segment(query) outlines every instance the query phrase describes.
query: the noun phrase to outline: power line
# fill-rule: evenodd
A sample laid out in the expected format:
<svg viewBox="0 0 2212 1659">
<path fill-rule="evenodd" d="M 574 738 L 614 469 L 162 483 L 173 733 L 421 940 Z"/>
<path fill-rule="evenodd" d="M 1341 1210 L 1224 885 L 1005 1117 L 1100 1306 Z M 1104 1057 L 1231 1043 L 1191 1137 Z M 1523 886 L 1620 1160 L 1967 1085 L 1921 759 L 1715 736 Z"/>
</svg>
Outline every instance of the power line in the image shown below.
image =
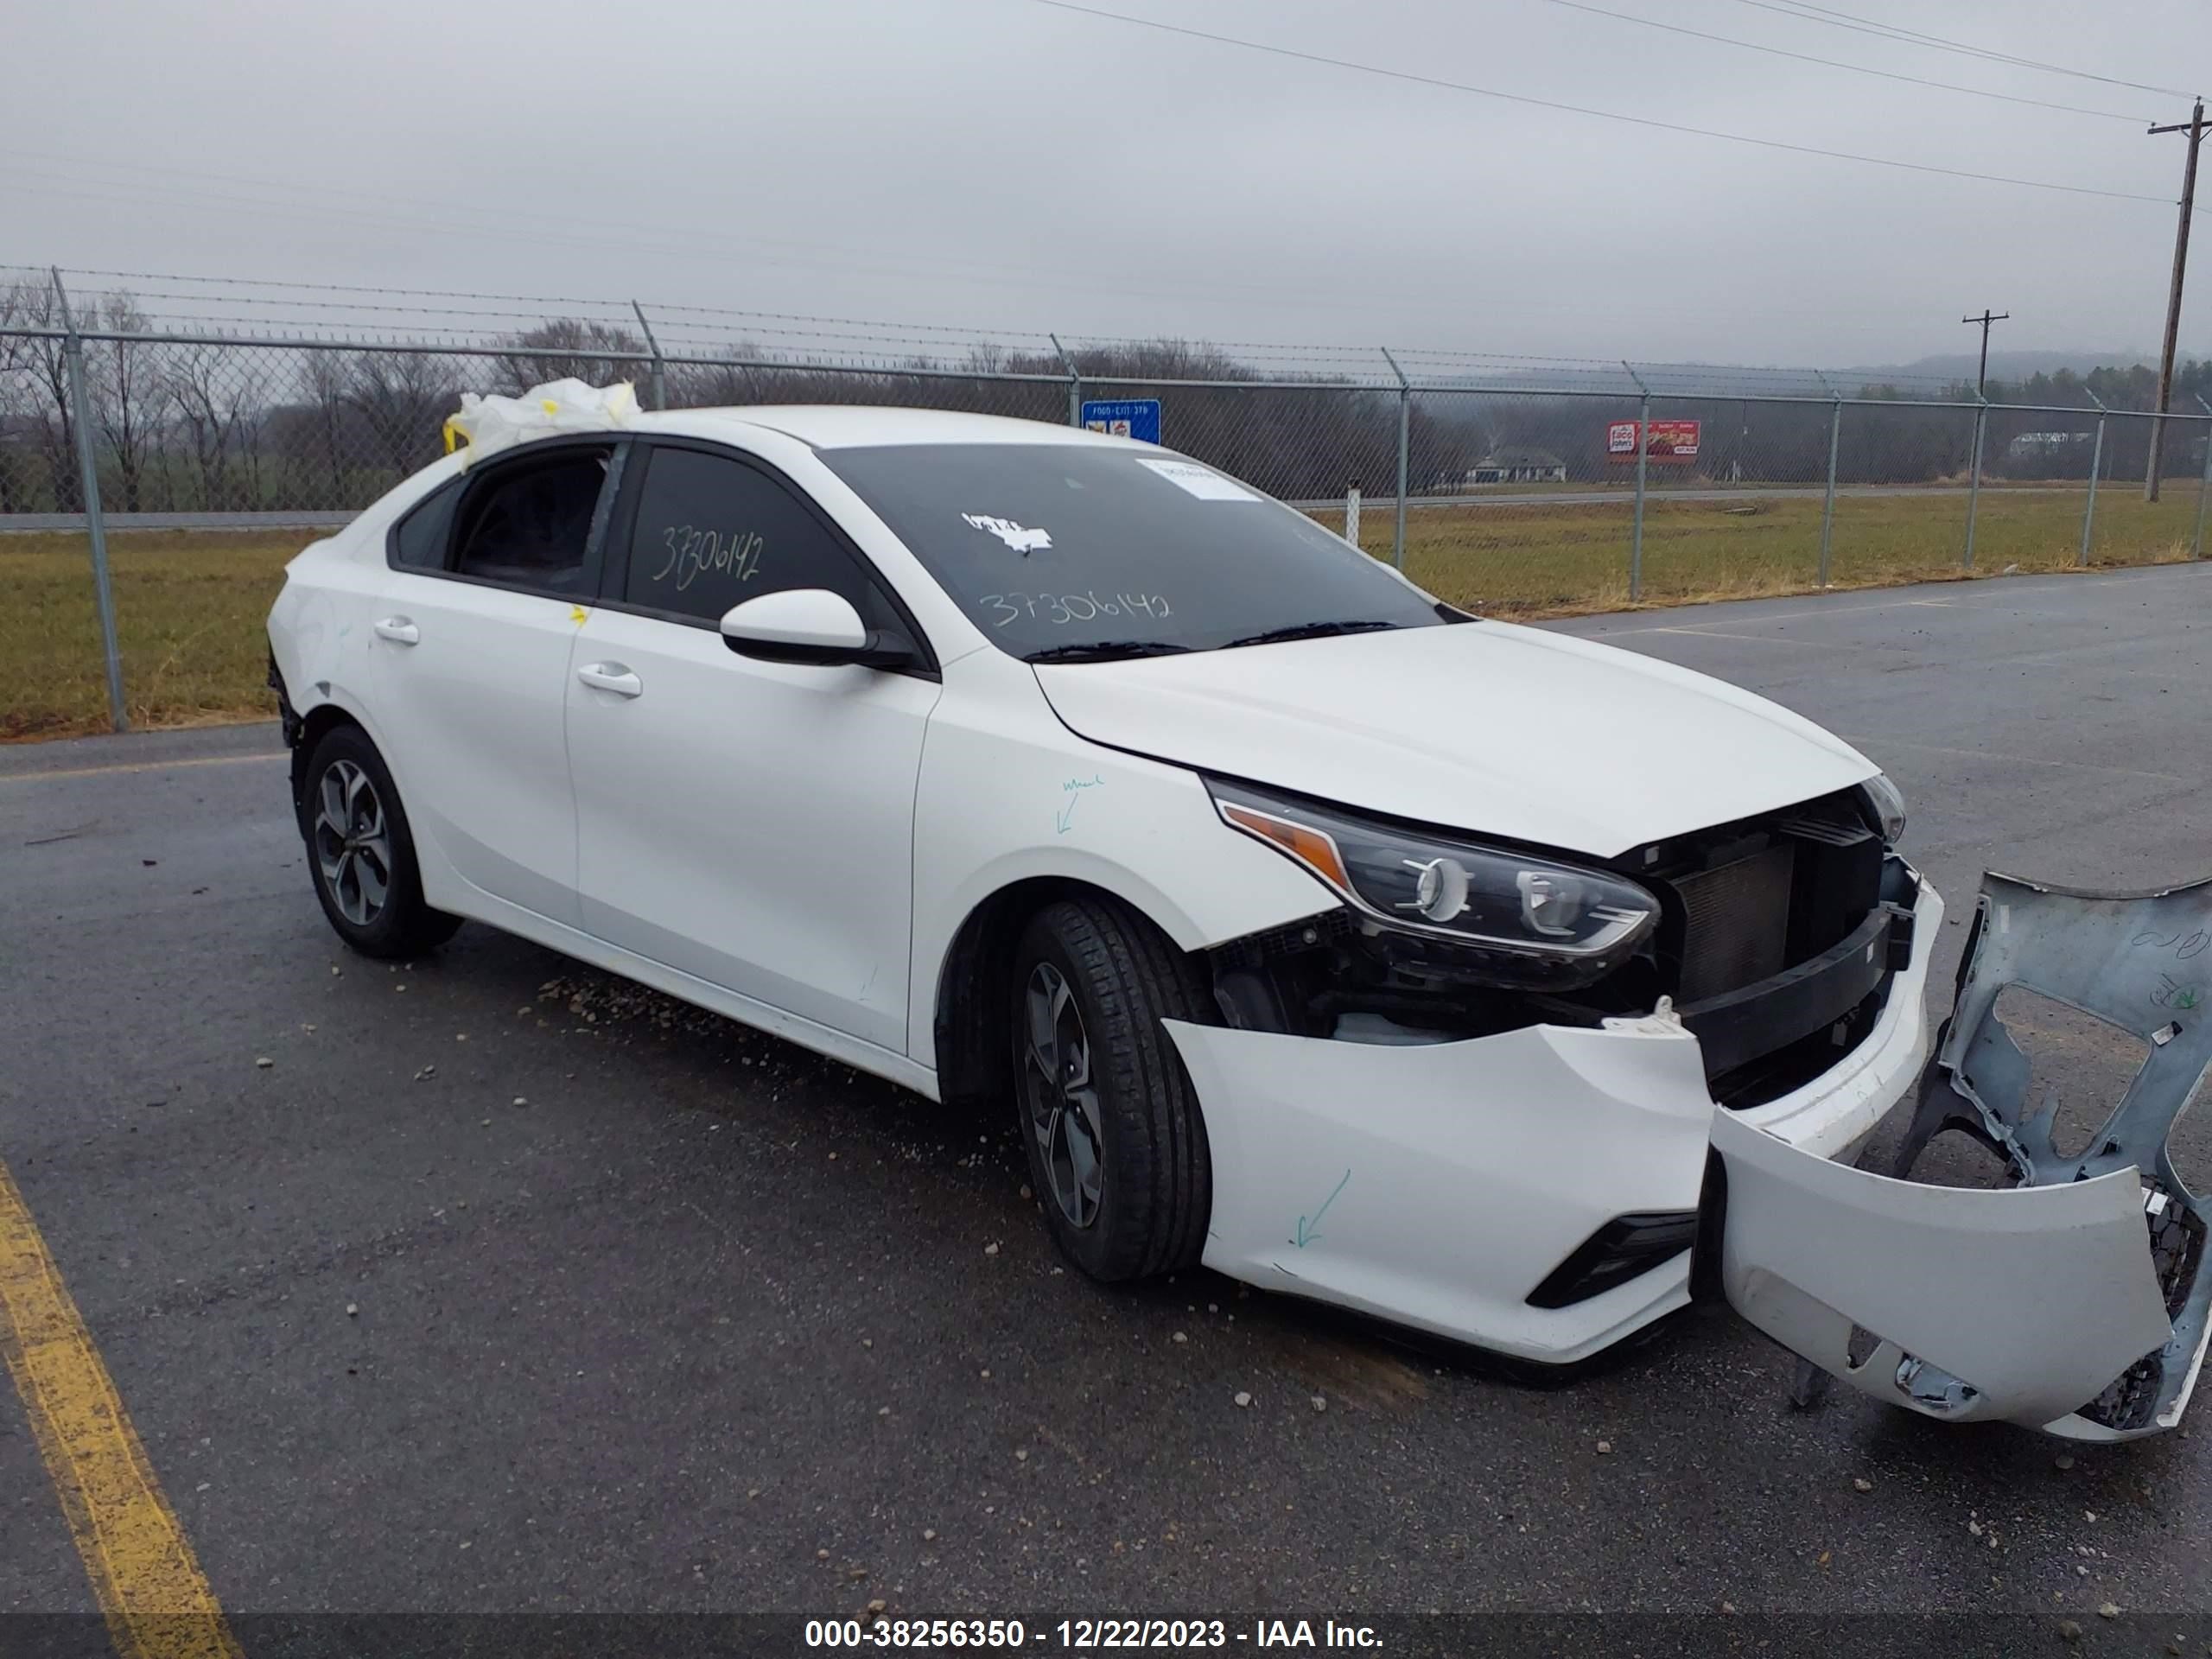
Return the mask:
<svg viewBox="0 0 2212 1659">
<path fill-rule="evenodd" d="M 2041 61 L 1878 22 L 1802 0 L 1738 0 L 1738 3 L 1812 22 L 2007 65 L 2077 78 L 2111 86 L 2179 98 L 2193 96 L 2171 88 L 2130 81 L 2069 67 Z"/>
<path fill-rule="evenodd" d="M 2171 206 L 2169 198 L 2011 176 L 1848 152 L 1700 127 L 1544 99 L 1244 39 L 1075 3 L 1073 0 L 1027 0 L 1032 4 L 1297 60 L 1529 106 L 1618 122 L 1644 128 L 1895 169 L 2068 194 Z"/>
<path fill-rule="evenodd" d="M 1712 33 L 1630 13 L 1614 11 L 1579 0 L 1548 0 L 1554 5 L 1687 36 L 1885 79 L 1966 94 L 1992 100 L 2139 124 L 2141 117 L 2014 95 L 1834 60 Z"/>
<path fill-rule="evenodd" d="M 512 244 L 518 235 L 550 244 L 602 249 L 613 246 L 632 259 L 649 255 L 695 257 L 704 246 L 742 247 L 748 244 L 821 247 L 839 259 L 746 251 L 745 257 L 757 264 L 849 272 L 858 265 L 932 276 L 956 275 L 963 283 L 1031 291 L 1084 291 L 1132 297 L 1204 299 L 1220 303 L 1281 306 L 1333 297 L 1319 289 L 1228 281 L 1200 285 L 1119 280 L 1110 283 L 1065 276 L 1050 284 L 1001 262 L 959 260 L 925 255 L 890 259 L 862 250 L 752 237 L 719 230 L 665 228 L 550 214 L 524 215 L 513 231 L 501 228 L 496 213 L 455 202 L 438 210 L 454 215 L 443 220 L 374 213 L 323 200 L 278 200 L 198 188 L 103 179 L 87 184 L 15 184 L 6 172 L 25 151 L 0 152 L 0 194 L 51 195 L 78 202 L 101 200 L 174 207 L 181 198 L 285 213 L 289 222 L 309 218 L 359 227 L 370 223 L 387 224 L 407 231 Z M 251 186 L 327 198 L 335 191 L 273 184 Z M 148 168 L 140 170 L 196 176 L 182 169 Z M 99 162 L 92 164 L 122 170 L 139 164 Z M 635 232 L 618 238 L 606 234 L 613 230 Z"/>
</svg>

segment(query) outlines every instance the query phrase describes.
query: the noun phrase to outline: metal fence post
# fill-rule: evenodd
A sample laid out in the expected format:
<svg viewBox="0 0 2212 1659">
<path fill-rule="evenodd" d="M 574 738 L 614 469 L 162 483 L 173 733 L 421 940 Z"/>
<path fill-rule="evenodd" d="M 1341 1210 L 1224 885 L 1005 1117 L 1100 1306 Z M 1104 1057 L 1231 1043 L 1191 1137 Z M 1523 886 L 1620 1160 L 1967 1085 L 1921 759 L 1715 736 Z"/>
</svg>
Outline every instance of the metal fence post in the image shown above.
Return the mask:
<svg viewBox="0 0 2212 1659">
<path fill-rule="evenodd" d="M 1046 335 L 1069 372 L 1069 384 L 1068 423 L 1073 428 L 1083 427 L 1081 378 L 1077 365 L 1053 333 Z"/>
<path fill-rule="evenodd" d="M 1378 347 L 1399 382 L 1400 393 L 1396 468 L 1395 514 L 1393 549 L 1394 567 L 1402 572 L 1405 567 L 1407 498 L 1408 488 L 1410 422 L 1410 383 L 1387 347 Z"/>
<path fill-rule="evenodd" d="M 1361 501 L 1361 493 L 1357 486 L 1350 486 L 1346 492 L 1344 538 L 1356 547 L 1359 543 Z"/>
<path fill-rule="evenodd" d="M 99 617 L 102 633 L 111 728 L 118 734 L 129 729 L 99 480 L 91 410 L 85 374 L 83 341 L 75 327 L 57 268 L 50 272 L 65 333 L 64 351 Z"/>
<path fill-rule="evenodd" d="M 1828 587 L 1830 580 L 1832 537 L 1836 498 L 1840 426 L 1844 405 L 1840 397 L 1835 399 L 1833 406 L 1816 584 L 1823 590 Z"/>
<path fill-rule="evenodd" d="M 1637 460 L 1628 596 L 1632 603 L 1641 600 L 1642 572 L 1650 415 L 1650 391 L 1625 359 L 1622 366 L 1641 392 L 1637 438 Z"/>
<path fill-rule="evenodd" d="M 2205 427 L 2205 460 L 2200 483 L 2199 501 L 2196 514 L 2190 556 L 2193 560 L 2202 558 L 2203 534 L 2208 496 L 2212 496 L 2212 404 L 2208 404 L 2201 394 L 2193 394 L 2208 416 Z"/>
<path fill-rule="evenodd" d="M 1970 473 L 1969 498 L 1961 569 L 1969 571 L 1973 567 L 1975 532 L 1988 404 L 1983 397 L 1976 412 Z"/>
<path fill-rule="evenodd" d="M 639 303 L 633 299 L 632 307 L 651 352 L 652 359 L 649 372 L 651 391 L 655 410 L 665 410 L 668 407 L 665 366 L 661 349 Z"/>
<path fill-rule="evenodd" d="M 2105 406 L 2094 392 L 2087 392 L 2100 411 L 2094 445 L 2077 567 L 2086 568 L 2089 563 L 2094 520 L 2107 417 Z"/>
</svg>

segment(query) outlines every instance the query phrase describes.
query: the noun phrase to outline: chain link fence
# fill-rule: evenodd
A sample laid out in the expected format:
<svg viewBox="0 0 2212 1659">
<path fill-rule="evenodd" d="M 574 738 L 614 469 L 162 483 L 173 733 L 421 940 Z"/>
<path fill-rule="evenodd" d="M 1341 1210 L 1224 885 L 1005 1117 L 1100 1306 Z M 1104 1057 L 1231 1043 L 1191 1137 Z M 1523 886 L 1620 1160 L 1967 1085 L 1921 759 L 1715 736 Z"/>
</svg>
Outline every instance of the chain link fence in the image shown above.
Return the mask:
<svg viewBox="0 0 2212 1659">
<path fill-rule="evenodd" d="M 2195 558 L 2202 555 L 2212 409 L 2153 415 L 2069 404 L 1980 403 L 1972 389 L 1847 386 L 1810 372 L 1693 371 L 1557 362 L 1535 367 L 1435 352 L 1337 353 L 1058 338 L 1010 347 L 962 338 L 930 351 L 829 355 L 715 336 L 697 321 L 658 337 L 638 307 L 633 327 L 603 319 L 555 319 L 500 340 L 450 343 L 243 335 L 150 327 L 125 296 L 70 315 L 56 286 L 49 309 L 21 306 L 0 325 L 0 574 L 15 601 L 0 612 L 0 659 L 41 665 L 0 697 L 0 737 L 238 715 L 258 697 L 264 616 L 285 560 L 318 531 L 337 526 L 442 452 L 442 425 L 463 391 L 515 393 L 549 379 L 633 380 L 652 408 L 799 403 L 893 404 L 1076 423 L 1089 400 L 1157 399 L 1164 442 L 1294 505 L 1445 598 L 1493 614 L 1530 615 L 1993 572 Z M 2152 443 L 2160 444 L 2164 486 L 2152 502 L 2141 486 Z"/>
</svg>

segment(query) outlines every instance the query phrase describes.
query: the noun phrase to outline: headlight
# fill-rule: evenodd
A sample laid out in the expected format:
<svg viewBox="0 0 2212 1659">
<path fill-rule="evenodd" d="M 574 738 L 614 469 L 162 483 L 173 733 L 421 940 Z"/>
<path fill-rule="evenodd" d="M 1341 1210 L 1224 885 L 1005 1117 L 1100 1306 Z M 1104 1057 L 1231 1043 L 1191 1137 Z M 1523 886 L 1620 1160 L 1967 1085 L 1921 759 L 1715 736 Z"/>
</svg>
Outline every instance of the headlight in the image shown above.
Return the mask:
<svg viewBox="0 0 2212 1659">
<path fill-rule="evenodd" d="M 1885 844 L 1892 847 L 1900 840 L 1908 818 L 1901 792 L 1885 774 L 1878 773 L 1861 785 L 1878 821 Z"/>
<path fill-rule="evenodd" d="M 1512 851 L 1402 831 L 1335 809 L 1211 779 L 1207 784 L 1224 823 L 1265 842 L 1309 869 L 1376 924 L 1454 943 L 1484 961 L 1484 977 L 1516 986 L 1567 987 L 1593 982 L 1625 962 L 1657 923 L 1659 903 L 1648 891 L 1623 877 Z"/>
</svg>

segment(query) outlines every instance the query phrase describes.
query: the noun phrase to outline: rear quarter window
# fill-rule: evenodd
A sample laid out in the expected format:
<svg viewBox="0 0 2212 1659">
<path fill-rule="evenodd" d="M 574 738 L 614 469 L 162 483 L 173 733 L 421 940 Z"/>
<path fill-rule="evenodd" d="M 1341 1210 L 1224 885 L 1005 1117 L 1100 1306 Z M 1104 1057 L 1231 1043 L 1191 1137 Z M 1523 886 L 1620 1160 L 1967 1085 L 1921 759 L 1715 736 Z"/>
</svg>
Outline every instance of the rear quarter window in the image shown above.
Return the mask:
<svg viewBox="0 0 2212 1659">
<path fill-rule="evenodd" d="M 431 569 L 444 569 L 454 506 L 464 479 L 456 478 L 447 482 L 406 512 L 393 527 L 388 543 L 388 562 L 397 567 Z"/>
</svg>

